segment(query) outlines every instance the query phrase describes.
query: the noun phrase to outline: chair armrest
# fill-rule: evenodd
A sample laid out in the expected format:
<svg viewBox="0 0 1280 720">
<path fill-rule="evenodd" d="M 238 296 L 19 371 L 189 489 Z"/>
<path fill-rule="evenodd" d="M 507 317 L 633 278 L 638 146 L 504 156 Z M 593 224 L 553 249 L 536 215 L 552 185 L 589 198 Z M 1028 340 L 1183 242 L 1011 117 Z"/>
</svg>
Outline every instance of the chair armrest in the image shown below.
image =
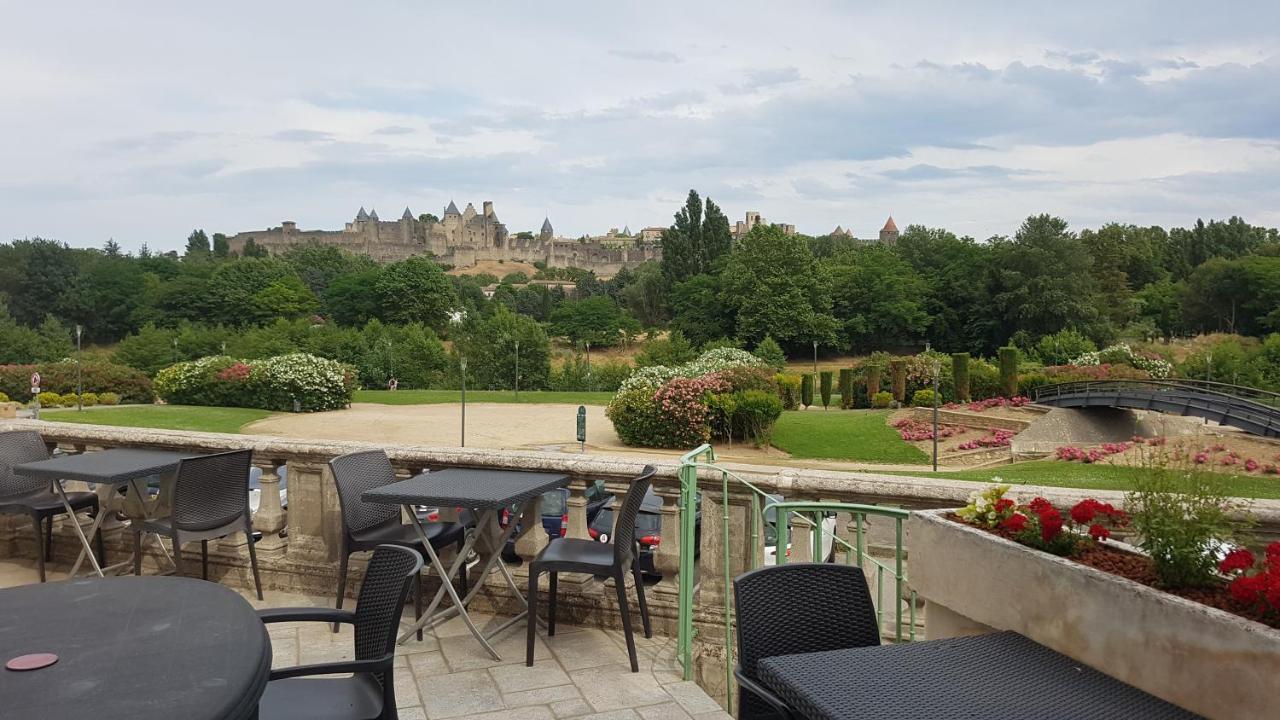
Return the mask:
<svg viewBox="0 0 1280 720">
<path fill-rule="evenodd" d="M 269 677 L 269 681 L 298 677 L 336 674 L 357 673 L 369 673 L 386 672 L 392 669 L 394 657 L 393 653 L 376 659 L 341 661 L 330 663 L 321 663 L 275 669 L 271 670 Z"/>
<path fill-rule="evenodd" d="M 306 622 L 304 621 L 355 623 L 355 613 L 351 611 L 317 607 L 288 607 L 284 608 L 271 608 L 259 610 L 258 615 L 263 623 L 286 622 Z"/>
<path fill-rule="evenodd" d="M 735 667 L 734 676 L 741 688 L 748 691 L 766 703 L 784 720 L 791 720 L 795 717 L 791 708 L 781 699 L 754 679 L 748 677 L 742 672 L 741 667 Z"/>
</svg>

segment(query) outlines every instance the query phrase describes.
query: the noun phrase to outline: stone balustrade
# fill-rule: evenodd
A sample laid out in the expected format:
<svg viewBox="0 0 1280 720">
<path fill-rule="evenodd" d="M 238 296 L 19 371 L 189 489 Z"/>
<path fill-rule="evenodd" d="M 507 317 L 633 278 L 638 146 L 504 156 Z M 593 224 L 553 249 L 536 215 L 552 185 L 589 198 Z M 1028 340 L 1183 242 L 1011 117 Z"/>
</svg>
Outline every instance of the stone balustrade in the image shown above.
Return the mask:
<svg viewBox="0 0 1280 720">
<path fill-rule="evenodd" d="M 71 453 L 114 447 L 138 447 L 206 452 L 253 449 L 253 463 L 262 470 L 260 505 L 254 517 L 254 529 L 263 533 L 257 548 L 265 588 L 324 596 L 335 592 L 340 526 L 338 497 L 326 463 L 340 454 L 379 447 L 368 443 L 300 440 L 256 436 L 97 426 L 27 420 L 0 420 L 0 429 L 38 429 L 47 442 Z M 727 556 L 730 577 L 747 569 L 752 552 L 751 493 L 744 486 L 731 482 L 727 495 L 719 471 L 700 470 L 701 520 L 699 548 L 682 548 L 678 530 L 680 520 L 678 462 L 672 458 L 655 460 L 654 492 L 662 499 L 662 537 L 653 561 L 662 579 L 647 589 L 655 633 L 675 636 L 678 616 L 679 560 L 682 552 L 697 552 L 694 604 L 695 678 L 715 698 L 728 692 L 724 674 L 726 585 L 724 563 Z M 401 477 L 447 466 L 560 472 L 569 475 L 568 537 L 587 537 L 586 487 L 602 479 L 609 491 L 621 497 L 630 479 L 640 473 L 647 460 L 638 457 L 423 446 L 383 446 Z M 759 466 L 736 466 L 733 471 L 768 493 L 781 495 L 792 501 L 836 501 L 921 509 L 959 506 L 975 484 L 926 478 Z M 561 576 L 559 609 L 563 620 L 579 624 L 616 628 L 620 623 L 612 580 Z M 230 538 L 210 547 L 211 580 L 247 587 L 252 584 L 244 539 Z M 33 557 L 35 539 L 25 518 L 0 518 L 0 557 Z M 548 540 L 536 511 L 524 519 L 515 550 L 522 564 L 533 558 Z M 500 614 L 516 612 L 516 603 L 499 578 L 492 578 L 475 600 L 477 608 Z M 1018 492 L 1041 494 L 1057 504 L 1069 505 L 1088 495 L 1119 503 L 1121 494 L 1028 486 Z M 1264 534 L 1280 538 L 1280 502 L 1264 501 L 1254 505 Z M 871 554 L 886 548 L 893 556 L 893 523 L 869 523 L 867 539 Z M 54 555 L 60 563 L 69 563 L 80 549 L 71 528 L 62 522 Z M 131 551 L 131 536 L 117 527 L 106 534 L 110 563 L 123 559 Z M 288 470 L 288 508 L 281 508 L 278 491 L 282 467 Z M 363 568 L 361 555 L 352 558 L 350 592 L 355 593 Z M 144 572 L 158 567 L 159 551 L 150 542 Z M 792 537 L 803 554 L 808 533 L 797 533 Z M 841 522 L 836 533 L 850 541 L 853 529 Z M 522 566 L 512 567 L 518 585 L 528 579 Z M 757 557 L 762 555 L 763 533 L 755 534 Z M 727 504 L 730 543 L 723 542 Z M 198 560 L 198 545 L 187 549 Z"/>
</svg>

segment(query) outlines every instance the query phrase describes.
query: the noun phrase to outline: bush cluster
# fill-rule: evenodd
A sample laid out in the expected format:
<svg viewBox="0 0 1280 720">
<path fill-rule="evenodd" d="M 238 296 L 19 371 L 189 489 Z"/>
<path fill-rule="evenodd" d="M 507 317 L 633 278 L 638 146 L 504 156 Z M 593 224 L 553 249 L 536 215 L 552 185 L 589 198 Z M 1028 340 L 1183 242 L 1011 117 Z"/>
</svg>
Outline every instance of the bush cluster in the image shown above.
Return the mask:
<svg viewBox="0 0 1280 720">
<path fill-rule="evenodd" d="M 87 361 L 81 367 L 81 386 L 85 393 L 113 393 L 122 401 L 128 403 L 151 403 L 154 399 L 152 381 L 142 373 L 129 367 L 101 361 Z M 0 391 L 15 399 L 30 398 L 30 377 L 33 372 L 40 372 L 43 393 L 55 394 L 60 397 L 69 393 L 73 398 L 77 388 L 76 362 L 70 360 L 26 365 L 0 365 Z"/>
<path fill-rule="evenodd" d="M 302 353 L 296 353 L 259 360 L 238 360 L 225 356 L 212 356 L 170 366 L 157 373 L 155 384 L 156 391 L 164 401 L 174 404 L 262 408 L 270 410 L 292 411 L 296 400 L 301 411 L 340 409 L 350 403 L 356 383 L 356 369 L 334 361 Z"/>
</svg>

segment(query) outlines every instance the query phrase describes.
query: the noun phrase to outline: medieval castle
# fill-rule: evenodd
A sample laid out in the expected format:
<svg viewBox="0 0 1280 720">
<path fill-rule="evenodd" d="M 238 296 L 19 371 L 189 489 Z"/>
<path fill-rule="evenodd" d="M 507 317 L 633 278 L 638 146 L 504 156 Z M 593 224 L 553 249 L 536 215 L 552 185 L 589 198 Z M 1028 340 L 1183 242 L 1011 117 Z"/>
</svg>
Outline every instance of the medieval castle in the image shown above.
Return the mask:
<svg viewBox="0 0 1280 720">
<path fill-rule="evenodd" d="M 549 219 L 545 219 L 538 234 L 523 233 L 512 235 L 498 218 L 490 201 L 485 201 L 479 213 L 470 203 L 461 212 L 452 200 L 438 220 L 428 215 L 417 219 L 407 207 L 397 221 L 381 221 L 375 211 L 366 212 L 363 206 L 343 230 L 299 230 L 294 221 L 284 221 L 280 226 L 261 231 L 242 232 L 228 238 L 229 250 L 242 255 L 248 242 L 272 254 L 279 254 L 294 246 L 313 243 L 333 246 L 383 262 L 392 262 L 430 253 L 440 263 L 457 267 L 470 267 L 481 261 L 541 262 L 550 267 L 575 267 L 588 269 L 605 276 L 661 257 L 661 243 L 653 237 L 633 237 L 626 231 L 593 238 L 570 239 L 556 237 Z"/>
</svg>

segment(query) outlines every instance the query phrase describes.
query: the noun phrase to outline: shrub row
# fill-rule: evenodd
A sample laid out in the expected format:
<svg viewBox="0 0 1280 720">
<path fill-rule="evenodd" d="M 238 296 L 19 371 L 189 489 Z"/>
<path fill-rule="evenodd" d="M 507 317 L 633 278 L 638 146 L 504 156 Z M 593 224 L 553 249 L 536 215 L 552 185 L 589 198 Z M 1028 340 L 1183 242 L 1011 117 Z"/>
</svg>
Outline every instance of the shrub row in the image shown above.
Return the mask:
<svg viewBox="0 0 1280 720">
<path fill-rule="evenodd" d="M 358 375 L 353 367 L 308 354 L 297 353 L 259 360 L 237 360 L 227 356 L 213 356 L 176 364 L 157 372 L 155 384 L 156 391 L 164 401 L 175 404 L 258 408 L 281 411 L 293 411 L 295 400 L 302 411 L 313 411 L 339 409 L 350 403 Z"/>
<path fill-rule="evenodd" d="M 102 361 L 84 362 L 81 368 L 81 388 L 86 393 L 115 395 L 120 403 L 151 403 L 154 399 L 152 381 L 142 372 L 124 366 Z M 42 375 L 41 386 L 42 391 L 63 396 L 69 394 L 74 397 L 77 387 L 76 363 L 70 359 L 64 361 L 22 365 L 0 365 L 0 392 L 15 400 L 30 400 L 30 377 L 33 372 L 38 372 Z"/>
</svg>

